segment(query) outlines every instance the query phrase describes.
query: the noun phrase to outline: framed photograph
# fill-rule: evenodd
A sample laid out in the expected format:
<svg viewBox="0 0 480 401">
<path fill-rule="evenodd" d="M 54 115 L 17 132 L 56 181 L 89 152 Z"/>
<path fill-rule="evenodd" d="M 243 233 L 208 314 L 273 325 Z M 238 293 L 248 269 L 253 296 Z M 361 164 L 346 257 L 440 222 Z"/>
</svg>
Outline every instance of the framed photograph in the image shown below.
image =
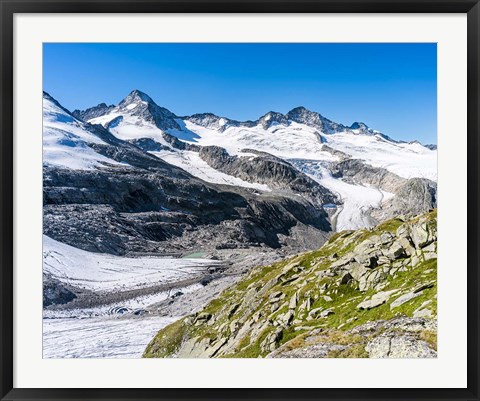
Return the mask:
<svg viewBox="0 0 480 401">
<path fill-rule="evenodd" d="M 479 1 L 324 1 L 300 2 L 200 1 L 93 2 L 43 1 L 2 1 L 1 90 L 1 396 L 3 400 L 67 399 L 199 399 L 478 400 L 478 251 L 479 15 Z"/>
</svg>

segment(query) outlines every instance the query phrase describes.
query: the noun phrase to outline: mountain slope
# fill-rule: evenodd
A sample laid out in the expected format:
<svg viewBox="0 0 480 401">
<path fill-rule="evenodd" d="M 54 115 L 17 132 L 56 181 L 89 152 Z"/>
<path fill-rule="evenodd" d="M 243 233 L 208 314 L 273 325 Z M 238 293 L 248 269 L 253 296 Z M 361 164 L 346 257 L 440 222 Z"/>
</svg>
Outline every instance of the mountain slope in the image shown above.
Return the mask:
<svg viewBox="0 0 480 401">
<path fill-rule="evenodd" d="M 87 120 L 92 124 L 99 124 L 107 128 L 116 136 L 121 139 L 126 140 L 140 138 L 151 138 L 164 145 L 167 145 L 162 136 L 162 131 L 170 129 L 180 129 L 180 125 L 176 121 L 176 116 L 168 110 L 159 106 L 146 94 L 138 90 L 134 90 L 113 109 L 104 109 L 105 114 Z"/>
<path fill-rule="evenodd" d="M 331 121 L 320 114 L 299 106 L 284 114 L 271 111 L 254 121 L 238 121 L 208 113 L 203 113 L 181 117 L 158 105 L 147 95 L 135 89 L 114 108 L 102 106 L 78 113 L 94 124 L 100 124 L 119 138 L 128 140 L 145 150 L 184 169 L 192 174 L 209 182 L 252 188 L 262 191 L 287 191 L 293 195 L 306 196 L 311 200 L 332 209 L 331 222 L 336 230 L 370 227 L 386 216 L 392 216 L 396 213 L 411 215 L 437 206 L 434 199 L 420 211 L 411 205 L 418 194 L 413 194 L 411 199 L 403 203 L 390 201 L 398 195 L 404 197 L 406 192 L 400 189 L 409 179 L 420 178 L 429 180 L 427 185 L 436 191 L 436 149 L 425 147 L 415 141 L 410 143 L 398 142 L 360 122 L 348 126 Z"/>
<path fill-rule="evenodd" d="M 104 141 L 95 135 L 86 128 L 86 124 L 76 119 L 54 99 L 46 93 L 44 93 L 43 102 L 43 159 L 44 165 L 75 169 L 85 169 L 86 170 L 108 165 L 118 165 L 119 163 L 100 154 L 93 149 L 89 144 L 106 145 Z"/>
<path fill-rule="evenodd" d="M 296 251 L 323 243 L 331 227 L 325 210 L 307 199 L 288 193 L 272 193 L 265 188 L 234 186 L 206 182 L 140 148 L 134 144 L 117 137 L 104 127 L 83 122 L 75 118 L 48 94 L 44 94 L 45 117 L 44 132 L 45 149 L 44 160 L 44 234 L 54 239 L 85 250 L 123 255 L 130 252 L 180 253 L 195 250 L 210 251 L 253 247 L 284 248 Z M 169 118 L 170 114 L 157 107 L 150 107 L 149 98 L 134 93 L 129 100 L 148 103 L 139 105 L 140 113 L 153 113 L 152 118 Z M 127 102 L 122 102 L 120 107 L 129 108 Z"/>
<path fill-rule="evenodd" d="M 146 349 L 144 357 L 391 357 L 436 357 L 436 243 L 437 238 L 436 210 L 405 222 L 399 219 L 387 221 L 371 230 L 344 231 L 335 235 L 320 249 L 268 266 L 256 268 L 235 285 L 225 291 L 201 311 L 176 322 L 160 331 Z"/>
</svg>

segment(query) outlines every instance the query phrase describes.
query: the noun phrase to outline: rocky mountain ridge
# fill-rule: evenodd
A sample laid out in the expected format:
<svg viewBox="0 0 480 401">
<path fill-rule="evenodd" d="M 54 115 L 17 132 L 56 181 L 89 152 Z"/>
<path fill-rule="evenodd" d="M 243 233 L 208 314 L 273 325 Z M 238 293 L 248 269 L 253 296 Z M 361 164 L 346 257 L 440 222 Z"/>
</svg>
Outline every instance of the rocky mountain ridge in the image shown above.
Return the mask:
<svg viewBox="0 0 480 401">
<path fill-rule="evenodd" d="M 239 121 L 209 113 L 199 113 L 188 116 L 178 116 L 166 109 L 157 105 L 153 99 L 142 91 L 135 89 L 116 106 L 103 103 L 85 110 L 77 110 L 73 111 L 74 116 L 85 121 L 108 114 L 114 109 L 119 112 L 135 110 L 130 114 L 142 116 L 148 121 L 155 123 L 161 129 L 167 129 L 171 128 L 180 129 L 174 119 L 180 119 L 190 121 L 206 128 L 213 128 L 223 131 L 229 127 L 252 127 L 261 124 L 265 129 L 269 128 L 274 124 L 287 124 L 294 122 L 308 125 L 317 128 L 326 134 L 331 134 L 347 130 L 355 134 L 384 135 L 372 129 L 362 122 L 355 122 L 348 126 L 334 122 L 318 113 L 301 106 L 296 107 L 285 114 L 278 112 L 270 111 L 255 120 Z M 136 107 L 140 104 L 140 108 Z"/>
<path fill-rule="evenodd" d="M 261 247 L 280 248 L 317 246 L 323 242 L 331 227 L 324 210 L 306 199 L 286 194 L 260 194 L 248 188 L 220 185 L 206 182 L 138 147 L 116 137 L 108 130 L 99 125 L 93 125 L 79 121 L 50 96 L 45 94 L 46 116 L 43 135 L 49 146 L 45 147 L 44 174 L 44 233 L 52 238 L 85 250 L 123 255 L 130 252 L 154 252 L 158 253 L 183 252 L 193 249 L 211 250 L 229 248 Z M 80 159 L 88 154 L 88 163 L 78 168 L 71 168 L 75 159 Z M 64 152 L 68 152 L 68 158 L 63 157 Z M 96 164 L 91 165 L 93 157 Z M 297 243 L 298 238 L 305 239 Z"/>
<path fill-rule="evenodd" d="M 234 155 L 224 147 L 204 145 L 184 138 L 178 132 L 188 133 L 190 128 L 172 112 L 158 105 L 145 93 L 134 90 L 116 106 L 100 105 L 74 115 L 84 118 L 95 116 L 90 123 L 78 120 L 49 95 L 45 93 L 45 99 L 60 108 L 62 116 L 57 118 L 70 120 L 52 128 L 57 141 L 72 155 L 79 147 L 65 146 L 67 140 L 58 133 L 80 128 L 90 139 L 81 141 L 81 147 L 90 153 L 89 158 L 102 157 L 100 171 L 83 171 L 73 168 L 60 168 L 45 158 L 45 189 L 46 231 L 57 239 L 69 241 L 67 233 L 79 232 L 71 226 L 76 222 L 81 227 L 99 213 L 122 228 L 115 239 L 107 235 L 109 224 L 93 229 L 103 240 L 99 249 L 119 249 L 123 252 L 161 250 L 168 252 L 184 248 L 191 239 L 190 232 L 202 229 L 208 233 L 218 224 L 227 225 L 224 243 L 213 245 L 223 247 L 267 246 L 277 248 L 287 243 L 293 244 L 293 232 L 306 233 L 312 230 L 319 234 L 316 241 L 310 239 L 304 243 L 318 247 L 330 230 L 370 226 L 395 215 L 411 216 L 436 207 L 436 182 L 422 178 L 404 178 L 386 168 L 373 166 L 335 147 L 335 132 L 350 129 L 356 130 L 356 136 L 376 134 L 363 123 L 355 123 L 349 128 L 331 121 L 302 107 L 298 107 L 285 114 L 270 112 L 258 120 L 247 124 L 272 127 L 271 123 L 287 124 L 291 121 L 313 127 L 312 147 L 318 144 L 325 160 L 306 160 L 290 159 L 253 148 L 245 148 Z M 224 127 L 243 123 L 206 114 L 194 116 L 196 123 L 228 134 Z M 67 223 L 54 212 L 55 208 L 67 210 L 78 218 Z M 225 193 L 223 202 L 199 200 L 206 193 Z M 216 216 L 210 224 L 203 216 L 212 216 L 201 212 L 202 208 L 210 208 L 215 203 Z M 153 220 L 138 219 L 124 213 L 150 213 Z M 202 242 L 193 241 L 192 246 L 208 247 L 208 234 Z M 93 241 L 87 240 L 80 243 L 91 251 Z M 278 219 L 263 219 L 271 213 L 282 217 Z M 259 190 L 244 188 L 242 182 L 252 185 Z M 156 187 L 173 189 L 159 193 Z M 364 199 L 360 191 L 368 191 L 368 198 Z M 277 136 L 267 128 L 264 133 Z M 94 124 L 99 117 L 104 124 Z M 257 220 L 267 226 L 259 227 Z M 276 221 L 273 227 L 269 221 Z"/>
<path fill-rule="evenodd" d="M 203 179 L 218 182 L 217 171 L 232 178 L 232 182 L 239 179 L 255 185 L 266 185 L 273 191 L 280 189 L 294 195 L 306 196 L 321 205 L 336 205 L 338 212 L 339 228 L 359 228 L 377 223 L 396 214 L 412 215 L 436 207 L 436 182 L 428 178 L 434 174 L 423 169 L 423 158 L 428 159 L 429 167 L 433 163 L 431 147 L 424 147 L 416 141 L 409 143 L 394 140 L 386 135 L 372 129 L 362 122 L 356 122 L 349 126 L 334 122 L 303 107 L 297 107 L 285 114 L 271 111 L 254 121 L 238 121 L 208 113 L 203 113 L 180 117 L 166 109 L 159 106 L 145 93 L 134 90 L 112 110 L 104 109 L 105 115 L 88 120 L 94 124 L 101 124 L 115 135 L 126 140 L 168 162 L 174 160 L 176 165 Z M 408 159 L 415 157 L 419 164 L 415 171 L 403 173 L 404 169 L 392 168 L 389 158 L 385 156 L 388 152 L 408 169 Z M 306 148 L 298 148 L 302 154 L 309 153 L 313 159 L 298 160 L 293 152 L 289 157 L 289 146 L 280 144 L 283 140 L 291 141 L 294 147 L 299 143 Z M 427 193 L 431 193 L 430 199 L 424 195 L 423 209 L 419 210 L 409 198 L 406 188 L 413 191 L 411 199 L 416 199 Z M 211 169 L 207 174 L 197 174 L 205 169 L 201 162 L 206 162 Z M 410 179 L 424 178 L 415 185 L 407 184 Z M 235 147 L 230 143 L 238 140 L 246 147 Z M 407 195 L 407 200 L 391 201 L 392 196 L 396 198 Z M 297 142 L 292 138 L 302 135 L 301 141 Z M 337 220 L 331 215 L 334 230 Z M 366 192 L 357 198 L 356 192 Z M 372 138 L 359 141 L 353 138 Z M 369 156 L 369 147 L 375 151 Z M 158 131 L 153 133 L 151 126 Z"/>
</svg>

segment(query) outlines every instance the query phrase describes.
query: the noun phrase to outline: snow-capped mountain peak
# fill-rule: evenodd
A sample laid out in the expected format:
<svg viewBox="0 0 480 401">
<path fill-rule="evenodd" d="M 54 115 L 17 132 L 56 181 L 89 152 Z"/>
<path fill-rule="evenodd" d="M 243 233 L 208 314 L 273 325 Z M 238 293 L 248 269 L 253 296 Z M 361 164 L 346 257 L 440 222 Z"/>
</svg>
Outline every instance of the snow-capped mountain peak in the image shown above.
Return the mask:
<svg viewBox="0 0 480 401">
<path fill-rule="evenodd" d="M 98 117 L 102 116 L 106 114 L 111 110 L 115 108 L 115 105 L 109 105 L 109 106 L 105 103 L 101 103 L 96 106 L 91 107 L 84 110 L 79 110 L 77 109 L 72 112 L 72 115 L 76 118 L 83 121 L 87 121 L 92 119 Z"/>
<path fill-rule="evenodd" d="M 229 126 L 232 125 L 238 126 L 239 122 L 231 120 L 227 118 L 218 116 L 212 113 L 199 113 L 186 117 L 182 118 L 202 127 L 212 129 L 219 130 L 223 130 Z"/>
<path fill-rule="evenodd" d="M 131 92 L 120 102 L 118 106 L 121 107 L 126 107 L 129 105 L 134 104 L 138 104 L 138 102 L 145 102 L 147 103 L 156 105 L 152 98 L 145 93 L 139 90 L 136 89 Z"/>
<path fill-rule="evenodd" d="M 45 160 L 47 164 L 77 169 L 96 169 L 112 162 L 96 150 L 106 148 L 106 144 L 97 142 L 106 139 L 105 132 L 122 140 L 124 153 L 146 152 L 142 157 L 155 157 L 180 168 L 203 180 L 218 184 L 246 187 L 262 193 L 277 190 L 279 183 L 270 177 L 290 177 L 290 173 L 315 182 L 337 196 L 343 208 L 337 217 L 337 228 L 349 228 L 369 225 L 368 210 L 380 208 L 380 204 L 393 196 L 392 185 L 386 187 L 385 180 L 403 183 L 412 178 L 426 178 L 436 181 L 436 151 L 417 142 L 408 143 L 394 140 L 370 128 L 364 122 L 355 122 L 349 126 L 339 124 L 303 107 L 296 107 L 285 114 L 271 111 L 254 121 L 237 121 L 210 113 L 202 113 L 180 118 L 165 108 L 159 106 L 145 93 L 134 90 L 114 108 L 101 104 L 84 112 L 79 112 L 79 117 L 103 110 L 107 113 L 84 122 L 72 115 L 45 93 L 44 124 L 44 142 Z M 288 165 L 289 174 L 285 175 L 283 165 Z M 88 123 L 102 125 L 106 130 Z M 337 169 L 342 175 L 336 175 Z"/>
<path fill-rule="evenodd" d="M 124 140 L 137 140 L 143 138 L 153 140 L 166 150 L 176 146 L 172 141 L 172 137 L 191 146 L 222 146 L 231 155 L 241 155 L 243 149 L 250 149 L 271 154 L 287 160 L 296 159 L 315 160 L 321 162 L 331 162 L 342 154 L 342 158 L 348 157 L 362 160 L 368 164 L 386 169 L 405 178 L 422 177 L 436 180 L 435 151 L 418 144 L 404 144 L 370 128 L 366 123 L 358 121 L 350 125 L 340 124 L 302 106 L 295 107 L 286 114 L 271 111 L 254 121 L 239 121 L 209 113 L 201 113 L 183 117 L 179 117 L 165 108 L 158 106 L 151 97 L 138 90 L 134 90 L 117 106 L 105 115 L 88 121 L 94 124 L 101 124 L 116 136 Z M 326 142 L 332 151 L 328 151 L 323 148 Z M 181 145 L 182 150 L 187 145 Z"/>
<path fill-rule="evenodd" d="M 263 116 L 257 120 L 258 124 L 262 125 L 264 129 L 267 129 L 273 125 L 278 124 L 287 126 L 289 122 L 287 117 L 283 114 L 278 112 L 270 111 Z"/>
<path fill-rule="evenodd" d="M 286 116 L 288 120 L 307 125 L 318 129 L 325 134 L 331 134 L 339 132 L 345 131 L 346 127 L 344 125 L 336 123 L 326 118 L 317 112 L 313 112 L 302 106 L 293 109 L 288 112 Z"/>
<path fill-rule="evenodd" d="M 355 130 L 365 130 L 367 131 L 371 129 L 364 123 L 362 122 L 354 122 L 350 127 L 350 129 Z"/>
<path fill-rule="evenodd" d="M 115 107 L 109 110 L 103 115 L 87 120 L 92 124 L 99 124 L 107 128 L 115 135 L 119 138 L 125 140 L 145 138 L 151 138 L 164 145 L 163 132 L 171 129 L 180 130 L 181 128 L 177 120 L 177 116 L 167 109 L 157 105 L 150 96 L 139 90 L 134 90 Z"/>
</svg>

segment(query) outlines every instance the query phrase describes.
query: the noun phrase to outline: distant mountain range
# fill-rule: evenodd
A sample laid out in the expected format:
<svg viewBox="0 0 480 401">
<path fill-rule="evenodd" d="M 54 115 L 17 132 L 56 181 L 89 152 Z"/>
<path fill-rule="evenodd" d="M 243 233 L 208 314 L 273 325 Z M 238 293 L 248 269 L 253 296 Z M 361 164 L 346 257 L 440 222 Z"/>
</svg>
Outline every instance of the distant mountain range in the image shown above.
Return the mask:
<svg viewBox="0 0 480 401">
<path fill-rule="evenodd" d="M 369 227 L 396 215 L 415 215 L 436 207 L 436 146 L 397 141 L 359 121 L 347 126 L 332 121 L 303 107 L 294 108 L 286 114 L 270 111 L 255 121 L 238 121 L 208 113 L 180 116 L 158 105 L 145 93 L 135 89 L 117 105 L 100 104 L 85 110 L 68 111 L 48 94 L 44 92 L 44 233 L 52 238 L 85 250 L 118 254 L 141 252 L 181 252 L 191 249 L 213 249 L 263 247 L 296 251 L 318 248 L 332 231 Z"/>
</svg>

